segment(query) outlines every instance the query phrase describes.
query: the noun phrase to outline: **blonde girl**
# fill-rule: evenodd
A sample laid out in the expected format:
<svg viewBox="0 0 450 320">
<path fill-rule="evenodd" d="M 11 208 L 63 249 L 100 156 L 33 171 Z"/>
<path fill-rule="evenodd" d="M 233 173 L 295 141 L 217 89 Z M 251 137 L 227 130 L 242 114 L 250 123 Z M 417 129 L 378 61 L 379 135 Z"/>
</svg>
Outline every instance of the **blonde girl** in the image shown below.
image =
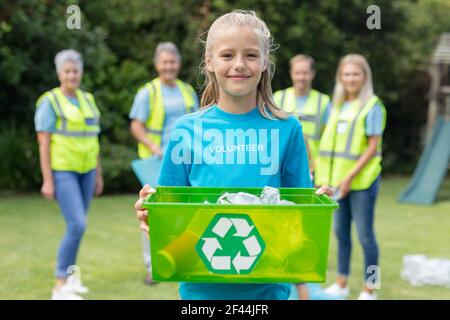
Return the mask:
<svg viewBox="0 0 450 320">
<path fill-rule="evenodd" d="M 158 185 L 183 186 L 240 187 L 311 187 L 307 156 L 300 123 L 293 116 L 289 116 L 275 105 L 272 99 L 271 80 L 272 68 L 269 55 L 273 47 L 271 34 L 265 23 L 252 12 L 235 11 L 217 18 L 210 28 L 206 39 L 203 69 L 206 79 L 206 85 L 201 101 L 202 108 L 197 112 L 184 116 L 176 123 L 172 137 L 164 156 Z M 181 299 L 287 299 L 290 291 L 290 284 L 215 284 L 183 283 L 179 287 Z M 147 213 L 142 207 L 142 202 L 145 196 L 156 191 L 149 186 L 145 186 L 140 192 L 135 208 L 143 230 L 148 231 L 146 220 Z M 329 188 L 323 187 L 319 193 L 332 193 Z"/>
</svg>

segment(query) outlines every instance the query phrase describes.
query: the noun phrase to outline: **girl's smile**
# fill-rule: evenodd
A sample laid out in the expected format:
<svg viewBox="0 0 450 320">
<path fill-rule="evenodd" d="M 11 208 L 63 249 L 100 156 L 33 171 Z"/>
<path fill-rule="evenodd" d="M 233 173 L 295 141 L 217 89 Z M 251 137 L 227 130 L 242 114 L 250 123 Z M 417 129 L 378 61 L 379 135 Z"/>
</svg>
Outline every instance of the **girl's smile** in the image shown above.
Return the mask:
<svg viewBox="0 0 450 320">
<path fill-rule="evenodd" d="M 241 75 L 237 74 L 239 75 L 229 75 L 228 77 L 234 80 L 240 81 L 242 80 L 246 80 L 250 78 L 250 76 L 246 75 Z"/>
</svg>

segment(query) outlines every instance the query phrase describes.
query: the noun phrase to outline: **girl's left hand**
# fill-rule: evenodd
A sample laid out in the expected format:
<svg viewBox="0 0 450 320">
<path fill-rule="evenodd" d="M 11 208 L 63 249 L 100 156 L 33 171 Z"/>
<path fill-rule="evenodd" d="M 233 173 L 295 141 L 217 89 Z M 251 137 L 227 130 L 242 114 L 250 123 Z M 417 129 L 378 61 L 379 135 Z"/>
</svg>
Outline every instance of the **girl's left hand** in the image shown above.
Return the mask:
<svg viewBox="0 0 450 320">
<path fill-rule="evenodd" d="M 331 197 L 335 196 L 334 195 L 335 190 L 331 187 L 327 185 L 323 185 L 318 189 L 317 189 L 315 193 L 318 195 L 326 194 L 327 195 Z"/>
<path fill-rule="evenodd" d="M 97 174 L 96 178 L 95 195 L 98 196 L 103 192 L 104 184 L 104 182 L 102 174 Z"/>
</svg>

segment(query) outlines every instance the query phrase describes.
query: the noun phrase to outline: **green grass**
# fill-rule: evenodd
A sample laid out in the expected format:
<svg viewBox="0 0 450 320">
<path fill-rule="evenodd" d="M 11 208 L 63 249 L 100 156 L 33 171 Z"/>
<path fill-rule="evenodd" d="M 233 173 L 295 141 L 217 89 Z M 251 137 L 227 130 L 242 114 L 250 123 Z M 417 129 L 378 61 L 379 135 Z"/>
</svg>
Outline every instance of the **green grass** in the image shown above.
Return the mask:
<svg viewBox="0 0 450 320">
<path fill-rule="evenodd" d="M 84 296 L 88 299 L 178 299 L 178 287 L 176 283 L 163 283 L 150 287 L 143 285 L 144 269 L 141 254 L 141 237 L 132 207 L 135 199 L 133 195 L 107 196 L 94 199 L 89 216 L 88 228 L 83 241 L 77 263 L 81 268 L 84 283 L 91 289 L 91 293 Z M 415 288 L 399 277 L 402 267 L 402 257 L 407 254 L 421 253 L 433 257 L 450 258 L 449 244 L 450 240 L 450 181 L 446 181 L 438 203 L 429 207 L 398 204 L 396 198 L 408 181 L 406 178 L 390 178 L 382 180 L 382 187 L 376 210 L 376 230 L 381 254 L 380 261 L 382 282 L 379 297 L 383 299 L 450 299 L 450 290 L 444 287 L 428 286 Z M 53 285 L 53 273 L 57 249 L 65 227 L 56 203 L 46 201 L 38 195 L 30 196 L 0 196 L 0 299 L 48 299 Z M 353 229 L 352 275 L 350 281 L 352 292 L 351 298 L 355 298 L 362 284 L 362 272 L 363 266 L 362 251 Z M 329 259 L 328 285 L 334 280 L 336 267 L 336 241 L 332 235 Z"/>
</svg>

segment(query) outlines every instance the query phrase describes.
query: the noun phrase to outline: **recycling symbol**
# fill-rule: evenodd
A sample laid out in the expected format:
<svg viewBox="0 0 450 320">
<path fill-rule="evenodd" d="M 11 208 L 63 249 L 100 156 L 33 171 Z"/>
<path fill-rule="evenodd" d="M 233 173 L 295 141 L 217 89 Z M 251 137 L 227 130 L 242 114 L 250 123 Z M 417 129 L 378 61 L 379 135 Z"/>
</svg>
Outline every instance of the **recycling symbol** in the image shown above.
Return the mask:
<svg viewBox="0 0 450 320">
<path fill-rule="evenodd" d="M 210 272 L 221 274 L 247 274 L 251 272 L 265 249 L 265 244 L 255 225 L 249 216 L 245 214 L 222 214 L 218 213 L 212 220 L 206 229 L 196 246 L 196 250 L 201 259 Z"/>
</svg>

